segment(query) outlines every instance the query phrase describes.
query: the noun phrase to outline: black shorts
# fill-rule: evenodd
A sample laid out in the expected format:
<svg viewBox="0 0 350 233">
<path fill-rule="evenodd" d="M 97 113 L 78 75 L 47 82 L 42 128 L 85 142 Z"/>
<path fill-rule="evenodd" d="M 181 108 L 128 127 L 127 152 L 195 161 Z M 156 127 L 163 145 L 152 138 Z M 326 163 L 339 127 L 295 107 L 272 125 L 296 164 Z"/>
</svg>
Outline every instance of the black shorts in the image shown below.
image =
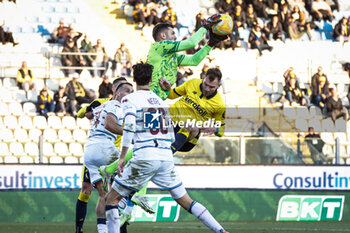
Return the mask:
<svg viewBox="0 0 350 233">
<path fill-rule="evenodd" d="M 89 174 L 89 171 L 85 166 L 83 163 L 82 176 L 82 182 L 92 183 L 91 182 Z"/>
<path fill-rule="evenodd" d="M 200 132 L 199 132 L 194 139 L 191 140 L 191 142 L 187 141 L 185 143 L 178 151 L 185 152 L 189 152 L 191 150 L 197 145 L 199 137 L 200 137 Z M 181 128 L 178 126 L 177 125 L 174 129 L 175 136 L 177 133 Z"/>
</svg>

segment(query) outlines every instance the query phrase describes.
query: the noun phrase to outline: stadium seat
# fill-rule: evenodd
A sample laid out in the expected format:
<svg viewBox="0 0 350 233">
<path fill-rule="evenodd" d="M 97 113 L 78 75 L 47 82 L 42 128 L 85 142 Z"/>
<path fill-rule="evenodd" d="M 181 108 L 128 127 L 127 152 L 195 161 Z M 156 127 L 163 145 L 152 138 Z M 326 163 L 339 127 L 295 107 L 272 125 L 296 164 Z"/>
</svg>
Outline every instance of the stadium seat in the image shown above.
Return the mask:
<svg viewBox="0 0 350 233">
<path fill-rule="evenodd" d="M 4 142 L 13 142 L 15 141 L 14 137 L 13 132 L 11 129 L 3 128 L 5 129 L 0 129 L 0 140 Z"/>
<path fill-rule="evenodd" d="M 37 115 L 36 108 L 35 104 L 30 102 L 27 102 L 23 104 L 23 109 L 24 113 L 28 115 L 33 116 Z"/>
<path fill-rule="evenodd" d="M 70 156 L 71 154 L 68 149 L 67 144 L 65 143 L 57 142 L 59 143 L 55 143 L 54 148 L 55 153 L 58 155 L 63 157 Z"/>
<path fill-rule="evenodd" d="M 77 125 L 80 129 L 89 130 L 90 130 L 91 126 L 90 120 L 86 118 L 78 118 L 77 121 Z"/>
<path fill-rule="evenodd" d="M 11 115 L 7 115 L 9 116 L 5 116 L 3 119 L 4 123 L 4 126 L 10 129 L 15 129 L 19 127 L 18 122 L 16 117 Z"/>
<path fill-rule="evenodd" d="M 320 134 L 322 140 L 327 144 L 329 144 L 334 145 L 335 143 L 335 141 L 332 133 L 326 132 L 322 132 L 321 135 Z"/>
<path fill-rule="evenodd" d="M 305 120 L 309 119 L 309 111 L 306 107 L 302 106 L 300 106 L 296 108 L 296 114 L 298 118 L 305 119 Z"/>
<path fill-rule="evenodd" d="M 71 116 L 64 116 L 62 119 L 62 124 L 64 128 L 72 130 L 77 128 L 75 118 Z"/>
<path fill-rule="evenodd" d="M 43 155 L 42 162 L 44 164 L 48 164 L 49 162 L 48 158 L 44 156 Z M 34 163 L 39 164 L 40 163 L 40 159 L 39 156 L 34 158 Z"/>
<path fill-rule="evenodd" d="M 283 109 L 283 114 L 289 119 L 296 119 L 296 112 L 295 108 L 291 107 L 286 107 L 286 105 Z"/>
<path fill-rule="evenodd" d="M 29 142 L 25 144 L 25 146 L 24 150 L 27 154 L 29 156 L 35 157 L 39 156 L 39 150 L 38 145 L 37 143 Z"/>
<path fill-rule="evenodd" d="M 39 138 L 41 134 L 42 136 L 42 134 L 41 130 L 33 128 L 34 129 L 30 129 L 28 135 L 29 133 L 29 137 L 31 141 L 35 142 L 39 142 Z"/>
<path fill-rule="evenodd" d="M 341 145 L 349 144 L 348 143 L 347 138 L 345 133 L 343 132 L 336 132 L 338 133 L 334 133 L 334 140 L 336 140 L 336 138 L 339 138 L 339 141 Z"/>
<path fill-rule="evenodd" d="M 54 129 L 62 129 L 62 124 L 61 119 L 57 116 L 49 116 L 48 119 L 48 127 Z"/>
<path fill-rule="evenodd" d="M 58 142 L 59 140 L 56 130 L 52 129 L 46 129 L 43 131 L 43 135 L 44 141 L 50 142 L 54 143 L 52 142 Z"/>
<path fill-rule="evenodd" d="M 37 97 L 38 95 L 36 91 L 34 90 L 30 91 L 28 91 L 28 100 L 34 102 L 38 101 L 37 100 Z"/>
<path fill-rule="evenodd" d="M 49 157 L 56 156 L 56 154 L 53 149 L 53 145 L 50 143 L 44 142 L 43 145 L 43 154 L 45 157 Z"/>
<path fill-rule="evenodd" d="M 58 132 L 58 136 L 60 140 L 61 141 L 70 143 L 68 142 L 74 142 L 74 138 L 73 138 L 70 130 L 66 129 L 60 129 Z"/>
<path fill-rule="evenodd" d="M 14 156 L 10 156 L 12 155 L 8 156 L 5 156 L 4 159 L 4 163 L 7 164 L 17 164 L 18 162 L 18 158 Z"/>
<path fill-rule="evenodd" d="M 19 163 L 22 164 L 32 164 L 33 162 L 33 158 L 29 156 L 23 156 L 19 157 Z"/>
<path fill-rule="evenodd" d="M 27 130 L 23 129 L 15 129 L 14 132 L 14 137 L 16 141 L 21 142 L 29 142 L 30 140 L 29 136 L 28 135 Z"/>
<path fill-rule="evenodd" d="M 341 119 L 337 119 L 335 122 L 335 131 L 340 132 L 345 132 L 347 128 L 346 121 L 344 119 L 340 118 Z"/>
<path fill-rule="evenodd" d="M 33 120 L 33 124 L 35 128 L 42 129 L 46 129 L 48 128 L 46 118 L 43 116 L 34 116 Z"/>
<path fill-rule="evenodd" d="M 0 129 L 5 128 L 2 117 L 0 115 Z"/>
<path fill-rule="evenodd" d="M 10 114 L 14 115 L 15 116 L 20 116 L 24 114 L 23 111 L 22 106 L 21 104 L 17 102 L 12 102 L 14 103 L 10 103 L 8 107 L 10 112 Z"/>
<path fill-rule="evenodd" d="M 87 139 L 87 136 L 84 130 L 80 129 L 75 129 L 73 132 L 73 138 L 78 142 L 82 143 L 86 143 Z"/>
<path fill-rule="evenodd" d="M 1 157 L 4 156 L 8 156 L 12 154 L 9 152 L 9 151 L 7 143 L 0 142 L 0 151 L 1 151 L 0 155 Z"/>
<path fill-rule="evenodd" d="M 17 90 L 14 94 L 15 99 L 18 101 L 22 102 L 27 101 L 27 96 L 25 91 L 23 90 Z"/>
<path fill-rule="evenodd" d="M 24 151 L 22 143 L 16 142 L 12 142 L 11 144 L 10 142 L 9 149 L 12 154 L 13 155 L 17 157 L 24 156 L 27 154 Z"/>
<path fill-rule="evenodd" d="M 8 108 L 7 104 L 3 102 L 0 101 L 0 116 L 5 116 L 10 114 Z M 1 93 L 1 89 L 0 91 Z"/>
<path fill-rule="evenodd" d="M 62 164 L 64 161 L 62 157 L 56 156 L 52 156 L 54 157 L 50 157 L 49 160 L 50 164 Z"/>
<path fill-rule="evenodd" d="M 299 118 L 297 119 L 296 120 L 296 128 L 301 131 L 304 132 L 308 131 L 308 124 L 306 120 L 304 119 Z"/>
<path fill-rule="evenodd" d="M 16 79 L 12 78 L 4 78 L 3 81 L 4 88 L 5 87 L 10 90 L 18 90 L 17 84 L 16 83 Z"/>
<path fill-rule="evenodd" d="M 345 163 L 348 165 L 350 165 L 350 158 L 347 158 Z"/>
<path fill-rule="evenodd" d="M 323 131 L 326 132 L 334 132 L 335 130 L 335 126 L 332 120 L 328 118 L 327 119 L 323 119 L 321 124 L 322 126 Z"/>
<path fill-rule="evenodd" d="M 79 163 L 79 159 L 75 157 L 71 156 L 68 156 L 64 158 L 64 162 L 67 164 L 78 164 Z"/>
<path fill-rule="evenodd" d="M 309 120 L 308 128 L 309 127 L 313 127 L 315 132 L 319 132 L 322 131 L 321 123 L 319 119 L 313 119 Z"/>
<path fill-rule="evenodd" d="M 1 89 L 0 92 L 0 101 L 7 103 L 9 103 L 14 102 L 14 98 L 12 96 L 12 92 L 6 89 Z"/>
<path fill-rule="evenodd" d="M 70 143 L 69 146 L 69 150 L 72 154 L 74 156 L 79 157 L 83 157 L 84 155 L 83 147 L 82 144 L 78 143 Z"/>
<path fill-rule="evenodd" d="M 344 159 L 342 158 L 339 159 L 339 164 L 342 165 L 346 164 L 345 163 Z M 336 164 L 336 158 L 333 158 L 332 160 L 332 164 Z"/>
<path fill-rule="evenodd" d="M 333 146 L 326 144 L 325 144 L 322 149 L 322 153 L 328 157 L 331 157 L 335 155 L 335 153 L 333 149 Z"/>
<path fill-rule="evenodd" d="M 309 110 L 310 115 L 310 119 L 322 119 L 323 117 L 323 116 L 322 112 L 320 108 L 315 106 L 311 106 Z"/>
<path fill-rule="evenodd" d="M 18 118 L 18 123 L 20 128 L 26 129 L 29 130 L 27 129 L 31 129 L 33 128 L 33 124 L 32 119 L 31 117 L 27 115 L 23 115 Z"/>
</svg>

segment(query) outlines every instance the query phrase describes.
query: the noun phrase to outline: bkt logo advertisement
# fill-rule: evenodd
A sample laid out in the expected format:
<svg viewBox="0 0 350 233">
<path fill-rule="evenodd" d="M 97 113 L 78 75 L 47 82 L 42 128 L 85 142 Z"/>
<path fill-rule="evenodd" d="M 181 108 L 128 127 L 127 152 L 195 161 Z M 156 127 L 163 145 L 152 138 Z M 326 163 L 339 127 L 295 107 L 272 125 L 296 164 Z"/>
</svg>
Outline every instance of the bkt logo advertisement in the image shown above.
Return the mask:
<svg viewBox="0 0 350 233">
<path fill-rule="evenodd" d="M 276 220 L 279 221 L 341 221 L 342 217 L 344 201 L 344 196 L 324 196 L 302 195 L 286 195 L 281 198 L 279 202 Z"/>
<path fill-rule="evenodd" d="M 179 217 L 180 207 L 173 199 L 170 195 L 147 195 L 147 198 L 150 205 L 156 212 L 155 214 L 151 214 L 147 213 L 140 208 L 139 206 L 134 206 L 137 208 L 133 208 L 132 217 L 131 221 L 136 222 L 159 222 L 163 221 L 170 222 L 175 222 L 177 221 Z"/>
</svg>

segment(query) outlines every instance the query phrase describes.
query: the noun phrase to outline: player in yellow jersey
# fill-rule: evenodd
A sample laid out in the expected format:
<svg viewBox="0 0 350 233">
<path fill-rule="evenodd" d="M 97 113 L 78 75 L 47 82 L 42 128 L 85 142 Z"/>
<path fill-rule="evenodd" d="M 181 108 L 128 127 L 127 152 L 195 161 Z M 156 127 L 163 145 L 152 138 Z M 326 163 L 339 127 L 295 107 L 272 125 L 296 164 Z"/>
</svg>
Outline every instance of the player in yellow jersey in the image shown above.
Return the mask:
<svg viewBox="0 0 350 233">
<path fill-rule="evenodd" d="M 204 133 L 208 135 L 213 134 L 220 136 L 224 135 L 225 113 L 225 105 L 221 96 L 217 91 L 221 84 L 222 75 L 219 69 L 213 68 L 208 70 L 204 78 L 202 79 L 191 79 L 180 86 L 172 89 L 169 81 L 165 79 L 161 79 L 160 84 L 163 89 L 169 91 L 168 99 L 174 99 L 181 97 L 183 97 L 170 107 L 169 111 L 173 121 L 177 125 L 174 127 L 176 135 L 175 136 L 175 141 L 172 145 L 172 149 L 174 153 L 177 151 L 189 151 L 197 144 L 200 134 Z M 208 125 L 204 124 L 202 128 L 200 122 L 205 122 L 209 123 Z"/>
</svg>

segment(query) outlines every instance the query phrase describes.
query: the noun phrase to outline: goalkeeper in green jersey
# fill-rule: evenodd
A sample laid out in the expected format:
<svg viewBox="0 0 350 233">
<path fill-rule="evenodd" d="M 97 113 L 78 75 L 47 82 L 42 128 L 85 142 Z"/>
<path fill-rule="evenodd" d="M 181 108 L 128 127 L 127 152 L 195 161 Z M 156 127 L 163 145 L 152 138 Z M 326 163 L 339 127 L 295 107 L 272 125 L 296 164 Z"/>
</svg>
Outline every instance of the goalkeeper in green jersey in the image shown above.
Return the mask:
<svg viewBox="0 0 350 233">
<path fill-rule="evenodd" d="M 164 78 L 169 81 L 172 86 L 176 81 L 177 72 L 178 66 L 196 66 L 206 57 L 212 48 L 215 45 L 223 40 L 227 39 L 227 36 L 218 36 L 212 32 L 211 27 L 222 20 L 219 19 L 221 15 L 215 14 L 203 22 L 203 25 L 197 32 L 187 39 L 182 41 L 176 41 L 176 38 L 173 26 L 167 23 L 160 23 L 155 26 L 152 34 L 155 41 L 152 45 L 148 53 L 147 62 L 153 66 L 152 80 L 150 84 L 150 89 L 163 99 L 166 99 L 169 93 L 161 88 L 159 83 L 162 78 Z M 210 37 L 208 43 L 200 50 L 192 56 L 188 56 L 181 54 L 176 53 L 178 52 L 193 48 L 200 42 L 207 32 L 209 30 Z"/>
</svg>

